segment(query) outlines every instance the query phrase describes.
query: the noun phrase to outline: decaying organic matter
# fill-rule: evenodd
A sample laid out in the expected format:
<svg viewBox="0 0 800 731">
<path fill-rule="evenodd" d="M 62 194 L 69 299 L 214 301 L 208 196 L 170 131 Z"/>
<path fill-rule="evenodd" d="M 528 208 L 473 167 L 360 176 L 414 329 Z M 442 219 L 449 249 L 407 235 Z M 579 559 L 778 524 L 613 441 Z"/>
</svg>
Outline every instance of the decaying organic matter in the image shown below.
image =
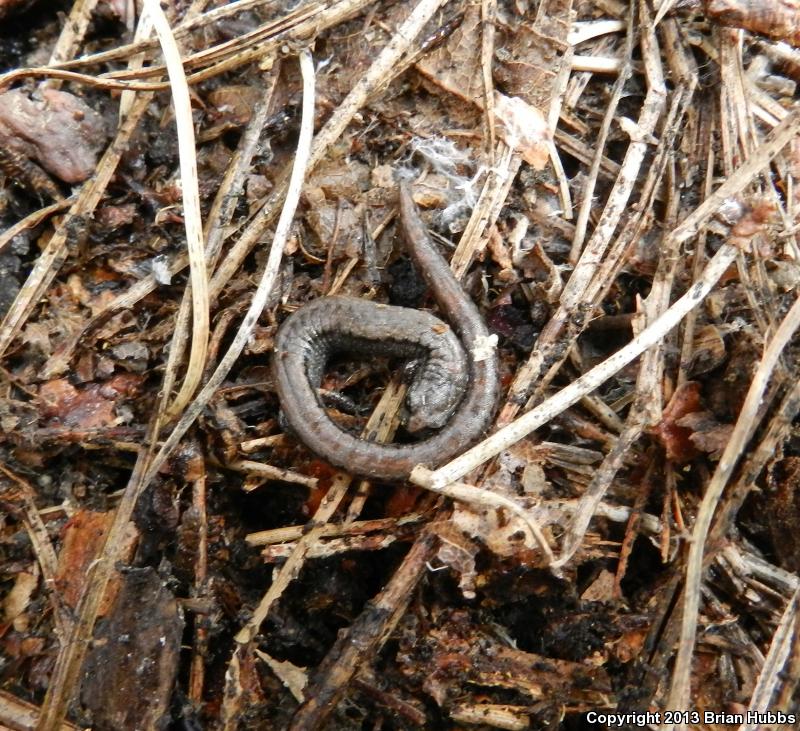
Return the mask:
<svg viewBox="0 0 800 731">
<path fill-rule="evenodd" d="M 177 3 L 61 0 L 0 3 L 0 725 L 15 729 L 219 728 L 224 729 L 584 729 L 595 713 L 800 713 L 798 478 L 800 215 L 800 63 L 795 2 L 560 0 L 322 0 Z M 499 411 L 475 444 L 390 475 L 377 462 L 361 481 L 305 448 L 281 414 L 272 364 L 280 325 L 306 303 L 341 297 L 444 314 L 399 242 L 397 173 L 421 212 L 421 225 L 496 343 Z M 400 419 L 412 377 L 396 350 L 362 351 L 330 361 L 315 383 L 326 418 L 361 440 L 409 444 L 415 437 Z M 713 728 L 689 716 L 654 728 Z"/>
</svg>

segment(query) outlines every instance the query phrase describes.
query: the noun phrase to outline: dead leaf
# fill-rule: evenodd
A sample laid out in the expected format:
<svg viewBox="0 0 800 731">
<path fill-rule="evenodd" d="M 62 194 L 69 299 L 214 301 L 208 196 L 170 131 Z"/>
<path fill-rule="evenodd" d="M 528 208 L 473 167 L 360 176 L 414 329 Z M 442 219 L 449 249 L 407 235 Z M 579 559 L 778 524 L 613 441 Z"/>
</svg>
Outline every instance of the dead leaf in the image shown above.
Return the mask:
<svg viewBox="0 0 800 731">
<path fill-rule="evenodd" d="M 525 161 L 537 170 L 543 169 L 549 158 L 549 148 L 551 132 L 544 116 L 539 110 L 518 97 L 508 97 L 496 91 L 495 96 L 495 116 L 505 130 L 504 137 L 506 143 L 520 154 Z"/>
<path fill-rule="evenodd" d="M 682 426 L 678 423 L 680 419 L 688 414 L 700 411 L 700 383 L 691 381 L 684 384 L 676 390 L 662 413 L 661 421 L 654 428 L 652 432 L 661 443 L 665 451 L 667 458 L 679 464 L 684 464 L 696 456 L 698 452 L 691 440 L 691 431 L 687 426 Z"/>
<path fill-rule="evenodd" d="M 24 632 L 28 629 L 29 619 L 25 613 L 30 603 L 32 595 L 35 591 L 39 581 L 39 573 L 35 563 L 31 571 L 19 571 L 16 575 L 13 586 L 9 591 L 3 602 L 3 609 L 4 621 L 12 623 L 15 630 L 19 632 Z"/>
<path fill-rule="evenodd" d="M 703 411 L 688 414 L 676 421 L 677 426 L 689 429 L 691 433 L 689 438 L 694 446 L 699 450 L 710 454 L 711 458 L 716 460 L 720 459 L 733 431 L 733 425 L 720 423 L 711 412 Z"/>
<path fill-rule="evenodd" d="M 49 420 L 48 426 L 62 426 L 77 429 L 88 429 L 115 426 L 121 422 L 116 410 L 126 399 L 135 394 L 142 382 L 142 376 L 124 373 L 116 375 L 106 382 L 90 384 L 80 389 L 76 388 L 65 378 L 53 380 L 42 384 L 39 394 L 41 416 Z"/>
</svg>

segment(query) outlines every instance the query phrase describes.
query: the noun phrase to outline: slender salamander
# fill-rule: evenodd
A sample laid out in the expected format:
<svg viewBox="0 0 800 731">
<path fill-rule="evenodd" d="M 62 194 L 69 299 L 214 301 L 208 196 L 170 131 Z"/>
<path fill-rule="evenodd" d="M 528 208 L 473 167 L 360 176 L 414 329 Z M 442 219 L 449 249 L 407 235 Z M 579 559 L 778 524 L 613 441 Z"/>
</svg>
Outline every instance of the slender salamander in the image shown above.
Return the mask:
<svg viewBox="0 0 800 731">
<path fill-rule="evenodd" d="M 400 183 L 400 215 L 406 248 L 458 337 L 442 321 L 426 312 L 340 296 L 320 298 L 299 308 L 284 321 L 276 337 L 273 359 L 275 384 L 285 416 L 298 438 L 317 455 L 353 474 L 388 480 L 404 480 L 418 463 L 432 468 L 450 459 L 479 438 L 488 427 L 496 407 L 499 391 L 496 351 L 478 311 L 431 242 L 406 183 Z M 407 392 L 406 407 L 410 413 L 406 430 L 439 429 L 426 438 L 409 444 L 381 444 L 365 441 L 339 428 L 328 416 L 317 393 L 327 361 L 336 353 L 370 356 L 380 355 L 416 359 L 421 361 Z"/>
</svg>

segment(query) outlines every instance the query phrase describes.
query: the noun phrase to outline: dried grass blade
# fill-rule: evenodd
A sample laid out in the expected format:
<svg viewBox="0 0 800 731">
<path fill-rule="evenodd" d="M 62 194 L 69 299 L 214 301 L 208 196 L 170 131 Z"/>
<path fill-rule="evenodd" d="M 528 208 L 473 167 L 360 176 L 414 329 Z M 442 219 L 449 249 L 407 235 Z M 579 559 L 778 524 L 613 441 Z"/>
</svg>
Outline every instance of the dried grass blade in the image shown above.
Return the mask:
<svg viewBox="0 0 800 731">
<path fill-rule="evenodd" d="M 179 413 L 191 399 L 202 377 L 207 351 L 209 336 L 209 314 L 208 277 L 205 260 L 201 214 L 199 197 L 195 139 L 189 92 L 180 52 L 168 22 L 157 0 L 145 0 L 144 6 L 150 17 L 162 48 L 169 77 L 177 130 L 187 248 L 189 257 L 193 322 L 192 342 L 186 376 L 170 410 L 173 415 Z"/>
</svg>

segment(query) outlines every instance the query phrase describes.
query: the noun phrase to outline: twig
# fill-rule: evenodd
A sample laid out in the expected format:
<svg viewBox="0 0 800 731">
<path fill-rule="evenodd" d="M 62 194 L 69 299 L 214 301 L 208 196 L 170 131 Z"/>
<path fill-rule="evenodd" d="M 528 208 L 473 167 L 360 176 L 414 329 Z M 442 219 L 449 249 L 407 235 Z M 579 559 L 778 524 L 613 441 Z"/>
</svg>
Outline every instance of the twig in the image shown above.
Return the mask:
<svg viewBox="0 0 800 731">
<path fill-rule="evenodd" d="M 661 414 L 663 370 L 663 341 L 645 351 L 640 365 L 636 384 L 634 404 L 628 415 L 626 426 L 619 439 L 593 477 L 580 499 L 580 507 L 567 531 L 557 566 L 564 566 L 578 549 L 597 505 L 601 501 L 621 466 L 632 445 L 638 440 L 646 427 L 655 425 Z M 678 243 L 668 236 L 660 247 L 661 255 L 650 293 L 643 305 L 644 324 L 655 321 L 668 307 L 678 261 Z M 667 225 L 674 225 L 675 212 L 678 202 L 678 195 L 671 195 L 669 201 Z"/>
<path fill-rule="evenodd" d="M 694 338 L 697 316 L 693 311 L 687 316 L 683 329 L 683 341 L 681 345 L 681 353 L 676 383 L 677 387 L 689 381 L 689 372 L 694 346 Z M 705 230 L 699 234 L 695 249 L 692 273 L 692 280 L 696 279 L 701 270 L 705 257 L 707 236 Z M 707 149 L 704 186 L 704 197 L 708 197 L 713 190 L 714 150 L 711 140 L 707 140 Z"/>
<path fill-rule="evenodd" d="M 66 61 L 72 58 L 75 52 L 79 47 L 89 25 L 97 0 L 77 0 L 70 9 L 69 17 L 63 25 L 58 39 L 50 55 L 49 63 L 54 64 Z"/>
<path fill-rule="evenodd" d="M 192 484 L 192 504 L 197 532 L 197 550 L 194 562 L 194 580 L 192 597 L 203 598 L 207 592 L 208 568 L 208 522 L 206 496 L 207 476 L 203 459 L 198 460 L 202 466 L 202 472 Z M 192 651 L 190 665 L 187 696 L 197 705 L 202 702 L 205 673 L 205 659 L 208 645 L 209 629 L 196 615 L 194 621 Z"/>
<path fill-rule="evenodd" d="M 406 386 L 395 376 L 387 385 L 376 407 L 370 416 L 364 428 L 362 436 L 365 440 L 383 443 L 390 442 L 394 436 L 399 422 L 397 416 L 404 402 L 406 394 Z M 372 483 L 368 480 L 359 480 L 355 492 L 352 497 L 344 520 L 345 524 L 349 524 L 356 520 L 361 513 L 372 490 Z"/>
<path fill-rule="evenodd" d="M 710 531 L 708 543 L 712 552 L 720 546 L 724 537 L 729 531 L 740 507 L 749 493 L 756 487 L 756 481 L 766 465 L 776 457 L 779 447 L 789 435 L 794 421 L 800 411 L 800 380 L 792 386 L 782 400 L 766 430 L 763 438 L 741 469 L 739 478 L 730 492 L 729 497 L 717 512 L 715 520 Z"/>
<path fill-rule="evenodd" d="M 33 704 L 16 697 L 10 693 L 0 690 L 0 728 L 4 731 L 30 731 L 35 728 L 40 712 L 39 708 Z M 58 731 L 84 731 L 81 727 L 64 721 Z"/>
<path fill-rule="evenodd" d="M 602 35 L 619 32 L 625 30 L 626 26 L 625 22 L 615 19 L 606 19 L 595 21 L 581 21 L 573 23 L 572 29 L 569 34 L 568 41 L 571 45 L 577 45 L 586 41 Z"/>
<path fill-rule="evenodd" d="M 186 69 L 200 68 L 205 64 L 212 64 L 187 76 L 188 83 L 192 85 L 258 59 L 266 54 L 273 53 L 284 43 L 303 42 L 327 29 L 352 17 L 373 1 L 371 0 L 341 0 L 331 3 L 311 3 L 296 9 L 245 34 L 194 54 L 182 60 Z M 66 69 L 106 63 L 152 49 L 155 44 L 151 41 L 138 41 L 112 50 L 87 56 L 59 64 L 59 68 Z M 156 64 L 143 68 L 134 68 L 104 74 L 100 78 L 111 80 L 160 77 L 166 72 L 164 66 Z M 266 4 L 265 0 L 258 3 L 241 2 L 210 11 L 195 24 L 188 22 L 180 28 L 185 31 L 211 23 L 228 14 L 228 8 L 236 6 L 236 12 L 258 4 Z M 0 88 L 27 72 L 23 69 L 0 75 Z M 167 88 L 164 82 L 158 81 L 156 89 Z"/>
<path fill-rule="evenodd" d="M 310 545 L 305 555 L 306 560 L 329 558 L 341 553 L 377 551 L 382 551 L 401 541 L 412 542 L 416 536 L 416 531 L 408 531 L 352 536 L 315 541 Z M 264 563 L 282 563 L 291 556 L 296 549 L 293 544 L 272 545 L 261 551 L 261 556 Z"/>
<path fill-rule="evenodd" d="M 424 530 L 418 538 L 391 579 L 377 597 L 370 601 L 346 633 L 342 633 L 319 668 L 315 679 L 306 693 L 306 700 L 297 711 L 287 731 L 309 731 L 320 728 L 328 716 L 333 712 L 359 668 L 367 658 L 371 657 L 386 640 L 404 612 L 413 595 L 413 589 L 424 574 L 427 565 L 433 554 L 436 540 L 430 532 Z"/>
<path fill-rule="evenodd" d="M 170 87 L 170 83 L 165 81 L 137 81 L 110 79 L 61 69 L 46 67 L 29 67 L 13 70 L 0 76 L 0 89 L 6 89 L 16 82 L 27 78 L 42 77 L 52 80 L 68 81 L 99 89 L 133 91 L 160 91 Z"/>
<path fill-rule="evenodd" d="M 241 646 L 249 644 L 255 637 L 274 602 L 297 576 L 305 562 L 307 552 L 324 534 L 327 523 L 338 508 L 345 495 L 350 483 L 350 479 L 341 472 L 333 483 L 314 516 L 312 528 L 297 541 L 294 552 L 281 567 L 280 572 L 264 595 L 248 621 L 235 636 L 236 642 Z M 237 648 L 235 654 L 242 649 Z"/>
<path fill-rule="evenodd" d="M 260 461 L 248 460 L 238 460 L 233 462 L 226 464 L 227 468 L 248 474 L 257 475 L 264 478 L 298 484 L 311 488 L 316 488 L 318 482 L 316 478 L 309 477 L 300 473 L 290 470 L 273 466 Z"/>
<path fill-rule="evenodd" d="M 582 193 L 582 199 L 575 225 L 575 232 L 570 253 L 570 260 L 573 264 L 578 260 L 583 244 L 590 212 L 594 201 L 594 193 L 607 139 L 624 87 L 631 75 L 631 55 L 633 47 L 633 37 L 634 29 L 633 22 L 634 8 L 632 4 L 629 11 L 628 30 L 626 38 L 624 59 L 617 78 L 612 89 L 611 94 L 600 129 L 597 134 L 595 154 L 586 179 Z"/>
<path fill-rule="evenodd" d="M 492 67 L 494 55 L 495 35 L 495 27 L 497 8 L 496 0 L 481 0 L 481 69 L 485 124 L 488 132 L 487 142 L 490 158 L 489 163 L 493 166 L 496 141 L 494 102 L 494 87 L 492 75 Z"/>
<path fill-rule="evenodd" d="M 800 605 L 800 587 L 798 587 L 784 609 L 779 625 L 773 635 L 770 648 L 758 678 L 757 684 L 752 694 L 748 708 L 748 713 L 763 713 L 772 708 L 771 701 L 793 643 L 793 636 L 797 630 Z M 763 725 L 752 721 L 747 721 L 739 726 L 739 731 L 755 731 Z"/>
<path fill-rule="evenodd" d="M 617 58 L 583 55 L 573 55 L 571 65 L 573 71 L 586 71 L 596 73 L 617 74 L 623 71 L 626 64 L 625 60 Z"/>
<path fill-rule="evenodd" d="M 328 523 L 323 528 L 321 538 L 348 537 L 367 533 L 383 531 L 389 532 L 405 526 L 418 524 L 423 518 L 422 514 L 407 514 L 401 518 L 387 518 L 357 521 L 346 523 Z M 275 529 L 260 531 L 249 534 L 244 538 L 247 544 L 253 547 L 287 543 L 299 540 L 305 534 L 305 525 L 296 525 Z"/>
</svg>

